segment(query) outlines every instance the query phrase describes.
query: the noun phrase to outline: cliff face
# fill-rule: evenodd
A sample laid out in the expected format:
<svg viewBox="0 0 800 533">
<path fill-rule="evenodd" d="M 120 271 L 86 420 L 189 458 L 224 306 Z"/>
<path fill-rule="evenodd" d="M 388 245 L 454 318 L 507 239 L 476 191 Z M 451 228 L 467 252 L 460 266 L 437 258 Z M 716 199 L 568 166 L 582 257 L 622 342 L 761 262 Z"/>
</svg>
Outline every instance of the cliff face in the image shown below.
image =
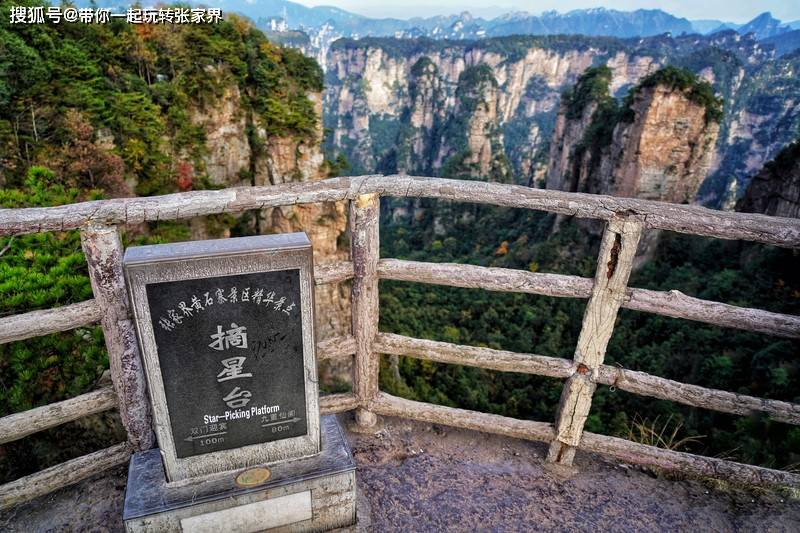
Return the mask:
<svg viewBox="0 0 800 533">
<path fill-rule="evenodd" d="M 468 117 L 465 136 L 467 154 L 464 158 L 464 163 L 475 169 L 472 176 L 479 177 L 488 175 L 493 161 L 497 154 L 503 152 L 502 136 L 499 132 L 497 101 L 497 83 L 489 69 L 485 69 L 472 75 L 477 78 L 464 83 L 463 78 L 468 78 L 470 71 L 465 71 L 466 76 L 462 76 L 458 102 L 454 111 L 455 115 Z M 446 156 L 440 152 L 439 162 L 444 161 Z"/>
<path fill-rule="evenodd" d="M 586 69 L 579 79 L 574 88 L 565 92 L 562 97 L 549 149 L 545 183 L 545 188 L 552 189 L 573 191 L 577 190 L 577 183 L 572 183 L 572 175 L 579 156 L 575 150 L 582 145 L 583 139 L 593 120 L 600 105 L 610 103 L 612 97 L 609 93 L 612 77 L 610 68 L 595 68 Z"/>
<path fill-rule="evenodd" d="M 588 107 L 584 116 L 565 121 L 558 112 L 561 92 L 572 85 L 587 68 L 604 64 L 610 68 L 609 94 L 619 98 L 644 77 L 669 64 L 684 66 L 712 84 L 725 101 L 725 114 L 720 123 L 720 131 L 709 160 L 695 161 L 691 165 L 708 166 L 708 177 L 698 196 L 705 203 L 720 206 L 729 190 L 744 190 L 745 181 L 793 137 L 800 122 L 800 86 L 792 73 L 800 69 L 800 58 L 786 57 L 777 59 L 752 39 L 729 32 L 708 37 L 624 39 L 577 37 L 510 37 L 469 42 L 383 39 L 342 40 L 333 45 L 328 55 L 325 100 L 325 125 L 332 130 L 327 149 L 344 153 L 357 172 L 403 172 L 440 175 L 449 157 L 468 149 L 478 160 L 487 143 L 475 135 L 488 116 L 493 114 L 495 137 L 489 148 L 494 156 L 499 149 L 511 164 L 515 182 L 543 186 L 564 185 L 552 182 L 557 172 L 546 172 L 547 162 L 563 165 L 554 155 L 550 139 L 566 139 L 569 145 L 586 126 L 594 110 Z M 497 87 L 487 85 L 481 99 L 488 105 L 475 107 L 476 117 L 466 116 L 458 95 L 463 73 L 478 67 L 488 67 Z M 468 132 L 465 144 L 442 150 L 442 137 L 456 126 Z"/>
<path fill-rule="evenodd" d="M 711 177 L 701 189 L 701 201 L 715 200 L 715 206 L 726 202 L 731 206 L 737 198 L 726 193 L 726 186 L 733 191 L 745 191 L 752 176 L 771 160 L 788 144 L 796 139 L 800 120 L 800 77 L 796 76 L 800 69 L 800 54 L 793 54 L 769 62 L 742 67 L 730 82 L 734 97 L 726 100 L 726 116 L 721 126 L 719 150 L 712 162 Z"/>
<path fill-rule="evenodd" d="M 224 87 L 223 96 L 216 105 L 193 109 L 192 118 L 194 124 L 204 129 L 206 139 L 202 159 L 210 182 L 218 186 L 276 185 L 281 183 L 319 180 L 327 177 L 321 146 L 323 131 L 320 119 L 312 137 L 268 134 L 262 119 L 244 106 L 237 85 Z M 262 209 L 249 223 L 251 232 L 266 233 L 305 231 L 311 240 L 316 263 L 347 259 L 349 250 L 341 243 L 348 222 L 344 202 Z M 316 296 L 318 339 L 345 333 L 349 327 L 349 292 L 337 284 L 316 287 Z M 208 238 L 213 233 L 207 219 L 203 217 L 192 221 L 193 238 Z M 320 93 L 308 94 L 318 118 L 322 113 L 322 97 Z M 248 136 L 248 124 L 253 126 Z M 224 230 L 224 235 L 230 235 L 230 230 Z"/>
<path fill-rule="evenodd" d="M 736 211 L 759 213 L 774 216 L 796 218 L 800 218 L 800 141 L 796 141 L 779 153 L 774 160 L 766 164 L 763 169 L 752 178 L 744 195 L 736 205 Z"/>
<path fill-rule="evenodd" d="M 692 201 L 708 172 L 719 129 L 717 122 L 706 121 L 706 111 L 703 106 L 692 101 L 680 90 L 658 86 L 637 92 L 630 108 L 634 114 L 633 121 L 628 124 L 621 124 L 615 128 L 611 147 L 603 156 L 600 166 L 600 188 L 611 191 L 615 195 L 679 203 L 686 203 Z"/>
<path fill-rule="evenodd" d="M 692 201 L 708 172 L 719 130 L 713 96 L 706 103 L 695 95 L 704 87 L 710 96 L 710 86 L 692 79 L 692 74 L 685 72 L 686 85 L 676 86 L 669 81 L 682 75 L 677 69 L 664 69 L 645 79 L 642 86 L 635 87 L 620 109 L 609 95 L 608 84 L 610 76 L 607 68 L 588 70 L 571 93 L 565 94 L 551 146 L 547 186 L 576 192 L 586 192 L 680 203 Z"/>
<path fill-rule="evenodd" d="M 558 104 L 558 91 L 563 84 L 573 81 L 581 71 L 592 64 L 596 51 L 569 51 L 564 53 L 533 47 L 511 60 L 502 53 L 455 43 L 434 52 L 419 50 L 406 55 L 379 45 L 362 44 L 358 41 L 349 46 L 333 49 L 329 55 L 326 85 L 326 126 L 333 131 L 330 147 L 344 152 L 358 172 L 378 171 L 389 172 L 401 171 L 438 174 L 449 157 L 469 149 L 472 162 L 485 174 L 489 159 L 499 154 L 507 156 L 519 167 L 532 168 L 533 158 L 543 144 L 542 123 L 549 120 Z"/>
</svg>

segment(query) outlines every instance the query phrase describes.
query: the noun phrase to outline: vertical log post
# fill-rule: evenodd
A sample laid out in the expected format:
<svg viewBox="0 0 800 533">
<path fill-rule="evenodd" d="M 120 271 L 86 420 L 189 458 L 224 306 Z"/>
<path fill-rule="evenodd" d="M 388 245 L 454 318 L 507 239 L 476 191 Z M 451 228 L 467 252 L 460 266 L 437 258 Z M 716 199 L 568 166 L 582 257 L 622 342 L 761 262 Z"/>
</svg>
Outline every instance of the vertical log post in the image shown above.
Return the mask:
<svg viewBox="0 0 800 533">
<path fill-rule="evenodd" d="M 600 366 L 603 362 L 607 346 L 612 334 L 618 311 L 623 301 L 634 258 L 642 231 L 641 225 L 632 219 L 614 218 L 608 222 L 603 235 L 592 292 L 585 311 L 574 358 L 575 371 L 565 384 L 556 416 L 555 437 L 550 446 L 547 461 L 567 466 L 572 464 L 576 448 L 580 442 L 584 425 L 589 413 Z"/>
<path fill-rule="evenodd" d="M 354 268 L 354 276 L 352 284 L 352 333 L 356 342 L 356 349 L 353 378 L 353 390 L 361 405 L 356 411 L 356 428 L 365 431 L 376 430 L 377 416 L 362 406 L 378 395 L 379 360 L 378 355 L 374 353 L 373 344 L 378 331 L 379 311 L 377 266 L 379 257 L 379 196 L 375 194 L 360 195 L 350 202 L 351 255 Z"/>
<path fill-rule="evenodd" d="M 123 249 L 117 227 L 91 223 L 81 229 L 81 242 L 88 266 L 89 275 L 94 296 L 102 314 L 101 322 L 110 363 L 110 373 L 118 398 L 118 405 L 122 421 L 127 431 L 129 442 L 136 451 L 152 448 L 155 440 L 143 369 L 122 270 Z"/>
</svg>

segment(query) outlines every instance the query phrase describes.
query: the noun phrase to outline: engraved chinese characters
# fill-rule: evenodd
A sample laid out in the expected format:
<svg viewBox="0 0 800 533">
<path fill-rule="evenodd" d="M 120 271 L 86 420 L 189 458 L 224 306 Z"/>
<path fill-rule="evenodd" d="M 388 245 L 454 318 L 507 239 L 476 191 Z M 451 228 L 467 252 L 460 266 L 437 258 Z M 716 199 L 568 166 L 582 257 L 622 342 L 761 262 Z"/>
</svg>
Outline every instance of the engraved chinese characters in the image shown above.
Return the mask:
<svg viewBox="0 0 800 533">
<path fill-rule="evenodd" d="M 312 245 L 304 232 L 131 247 L 126 250 L 123 264 L 132 305 L 153 412 L 154 427 L 168 480 L 172 481 L 314 455 L 320 452 L 319 402 L 315 354 L 313 300 L 314 279 Z"/>
<path fill-rule="evenodd" d="M 207 279 L 148 284 L 146 289 L 178 458 L 301 435 L 306 433 L 306 413 L 301 321 L 298 303 L 300 299 L 299 269 Z"/>
</svg>

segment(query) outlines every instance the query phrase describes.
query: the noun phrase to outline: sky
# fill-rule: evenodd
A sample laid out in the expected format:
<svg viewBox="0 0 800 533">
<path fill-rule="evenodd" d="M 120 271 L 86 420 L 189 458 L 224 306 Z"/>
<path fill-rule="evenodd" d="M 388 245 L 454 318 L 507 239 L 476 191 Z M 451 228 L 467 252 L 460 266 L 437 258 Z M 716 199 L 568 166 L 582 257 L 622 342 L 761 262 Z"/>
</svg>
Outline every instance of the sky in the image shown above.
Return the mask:
<svg viewBox="0 0 800 533">
<path fill-rule="evenodd" d="M 638 9 L 661 9 L 674 15 L 691 19 L 716 19 L 740 23 L 745 22 L 765 11 L 771 11 L 774 17 L 784 21 L 800 20 L 800 0 L 608 0 L 604 2 L 595 2 L 587 0 L 436 0 L 435 2 L 418 0 L 292 0 L 308 6 L 323 5 L 335 6 L 356 13 L 372 17 L 385 17 L 408 18 L 415 16 L 426 16 L 456 13 L 467 10 L 478 16 L 489 18 L 511 11 L 523 10 L 535 14 L 554 9 L 560 12 L 596 7 L 602 7 L 627 11 Z"/>
</svg>

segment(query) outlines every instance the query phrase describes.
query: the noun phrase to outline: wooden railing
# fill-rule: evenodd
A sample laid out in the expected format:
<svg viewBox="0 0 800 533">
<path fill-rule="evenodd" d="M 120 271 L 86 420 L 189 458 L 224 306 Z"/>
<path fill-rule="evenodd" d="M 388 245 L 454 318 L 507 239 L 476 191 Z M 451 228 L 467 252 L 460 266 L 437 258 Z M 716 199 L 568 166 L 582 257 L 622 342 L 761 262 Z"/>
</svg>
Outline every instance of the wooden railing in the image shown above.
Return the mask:
<svg viewBox="0 0 800 533">
<path fill-rule="evenodd" d="M 0 236 L 80 229 L 94 295 L 90 301 L 0 319 L 0 344 L 100 323 L 105 336 L 113 385 L 71 399 L 0 418 L 0 444 L 85 416 L 117 407 L 128 436 L 128 441 L 0 486 L 0 509 L 12 506 L 126 461 L 131 453 L 155 445 L 145 384 L 121 268 L 122 249 L 117 226 L 316 202 L 350 201 L 351 260 L 315 266 L 316 284 L 334 283 L 352 279 L 352 335 L 318 342 L 318 359 L 354 356 L 353 392 L 323 396 L 320 403 L 323 414 L 354 410 L 357 423 L 365 430 L 376 427 L 377 415 L 398 416 L 550 443 L 548 461 L 569 466 L 578 448 L 613 456 L 629 462 L 753 484 L 775 484 L 800 487 L 800 475 L 653 447 L 582 431 L 598 383 L 641 395 L 738 415 L 760 412 L 779 422 L 800 425 L 800 405 L 704 388 L 603 364 L 605 352 L 620 307 L 790 338 L 800 338 L 800 317 L 692 298 L 677 291 L 660 292 L 626 286 L 639 237 L 648 228 L 726 239 L 738 239 L 800 249 L 800 221 L 641 200 L 554 191 L 483 182 L 400 176 L 337 178 L 314 182 L 181 193 L 157 197 L 104 200 L 56 207 L 0 210 Z M 537 210 L 607 221 L 594 279 L 457 264 L 437 264 L 379 258 L 379 200 L 381 196 L 438 198 Z M 378 332 L 378 279 L 387 279 L 549 296 L 589 299 L 574 357 L 569 359 L 450 344 Z M 406 400 L 381 392 L 378 386 L 379 354 L 400 355 L 441 362 L 566 379 L 555 423 L 523 420 Z"/>
</svg>

